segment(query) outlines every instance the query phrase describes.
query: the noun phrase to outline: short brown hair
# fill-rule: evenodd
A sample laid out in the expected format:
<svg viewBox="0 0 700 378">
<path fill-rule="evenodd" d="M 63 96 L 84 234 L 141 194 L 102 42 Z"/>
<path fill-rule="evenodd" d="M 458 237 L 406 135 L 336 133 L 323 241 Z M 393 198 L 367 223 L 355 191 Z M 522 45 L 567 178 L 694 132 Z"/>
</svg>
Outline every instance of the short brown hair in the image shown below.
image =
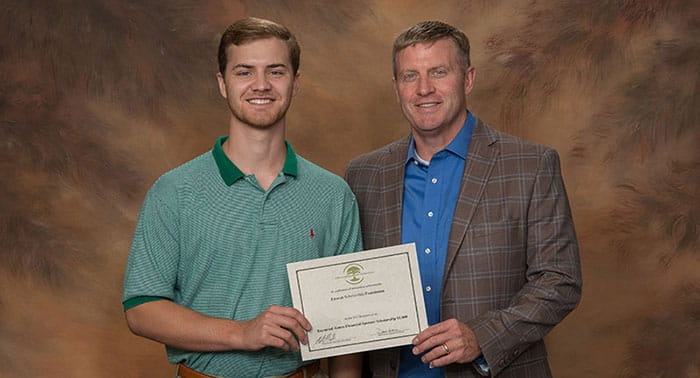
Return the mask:
<svg viewBox="0 0 700 378">
<path fill-rule="evenodd" d="M 235 22 L 229 26 L 223 34 L 221 38 L 218 50 L 218 56 L 219 72 L 224 75 L 227 63 L 227 57 L 226 50 L 230 45 L 234 45 L 238 46 L 252 41 L 269 38 L 276 38 L 281 40 L 287 44 L 292 68 L 294 75 L 298 72 L 300 61 L 300 48 L 296 39 L 292 33 L 284 26 L 269 20 L 252 17 L 248 17 Z"/>
<path fill-rule="evenodd" d="M 464 32 L 448 24 L 438 21 L 423 21 L 408 28 L 399 34 L 394 41 L 392 53 L 393 67 L 393 73 L 395 78 L 397 73 L 397 63 L 396 58 L 398 53 L 402 50 L 410 46 L 421 43 L 431 43 L 442 39 L 449 38 L 454 41 L 458 49 L 460 62 L 463 70 L 471 66 L 469 54 L 470 50 L 469 40 Z"/>
</svg>

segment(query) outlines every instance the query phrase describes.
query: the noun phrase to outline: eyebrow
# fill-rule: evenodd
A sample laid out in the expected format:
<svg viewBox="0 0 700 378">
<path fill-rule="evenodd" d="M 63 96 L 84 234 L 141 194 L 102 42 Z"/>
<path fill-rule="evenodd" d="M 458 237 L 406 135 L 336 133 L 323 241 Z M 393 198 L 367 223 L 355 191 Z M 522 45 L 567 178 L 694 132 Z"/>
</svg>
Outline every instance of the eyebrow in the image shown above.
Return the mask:
<svg viewBox="0 0 700 378">
<path fill-rule="evenodd" d="M 430 71 L 433 71 L 439 69 L 448 69 L 450 68 L 449 65 L 440 65 L 432 67 L 431 67 L 427 69 L 428 73 Z M 398 72 L 418 72 L 421 70 L 417 69 L 410 68 L 408 69 L 401 70 Z"/>
<path fill-rule="evenodd" d="M 254 67 L 251 65 L 242 64 L 238 64 L 232 67 L 233 70 L 240 68 L 242 68 L 249 69 Z"/>
<path fill-rule="evenodd" d="M 254 68 L 256 66 L 245 64 L 238 64 L 232 67 L 233 71 L 234 70 L 239 68 L 250 69 Z M 273 68 L 287 68 L 286 64 L 281 63 L 277 63 L 275 64 L 271 64 L 264 67 L 268 69 Z"/>
</svg>

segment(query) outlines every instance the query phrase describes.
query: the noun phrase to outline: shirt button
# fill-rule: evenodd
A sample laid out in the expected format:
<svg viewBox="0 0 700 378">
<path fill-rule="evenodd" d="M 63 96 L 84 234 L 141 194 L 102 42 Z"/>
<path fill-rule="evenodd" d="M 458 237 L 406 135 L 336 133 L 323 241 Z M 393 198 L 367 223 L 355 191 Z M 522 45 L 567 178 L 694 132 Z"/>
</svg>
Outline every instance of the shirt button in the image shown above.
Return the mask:
<svg viewBox="0 0 700 378">
<path fill-rule="evenodd" d="M 430 248 L 426 248 L 425 251 L 426 254 L 430 254 L 431 253 L 431 249 Z"/>
<path fill-rule="evenodd" d="M 420 163 L 416 160 L 413 161 L 415 165 L 418 165 Z"/>
<path fill-rule="evenodd" d="M 429 286 L 426 286 L 425 290 L 427 291 L 425 292 L 429 292 L 433 289 Z"/>
<path fill-rule="evenodd" d="M 434 184 L 438 182 L 438 179 L 436 178 L 432 178 L 431 182 Z"/>
<path fill-rule="evenodd" d="M 433 217 L 433 215 L 434 215 L 432 211 L 428 212 L 428 217 Z"/>
</svg>

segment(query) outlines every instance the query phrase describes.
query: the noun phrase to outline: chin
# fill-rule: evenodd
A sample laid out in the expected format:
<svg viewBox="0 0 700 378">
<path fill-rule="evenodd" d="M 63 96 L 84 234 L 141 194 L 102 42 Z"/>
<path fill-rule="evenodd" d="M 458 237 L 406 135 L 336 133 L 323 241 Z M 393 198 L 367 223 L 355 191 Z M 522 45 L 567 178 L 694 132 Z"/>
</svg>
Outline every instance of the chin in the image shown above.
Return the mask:
<svg viewBox="0 0 700 378">
<path fill-rule="evenodd" d="M 255 128 L 261 129 L 265 129 L 270 127 L 276 124 L 279 120 L 279 119 L 260 120 L 256 120 L 246 119 L 248 120 L 244 120 L 245 123 Z"/>
<path fill-rule="evenodd" d="M 425 123 L 421 124 L 417 124 L 413 126 L 413 129 L 417 130 L 418 132 L 425 133 L 432 133 L 437 132 L 440 128 L 441 124 L 428 124 Z"/>
<path fill-rule="evenodd" d="M 266 116 L 245 116 L 247 115 L 239 116 L 235 116 L 238 120 L 252 127 L 260 129 L 265 129 L 275 125 L 284 117 L 284 114 L 279 114 L 274 116 L 270 115 Z"/>
</svg>

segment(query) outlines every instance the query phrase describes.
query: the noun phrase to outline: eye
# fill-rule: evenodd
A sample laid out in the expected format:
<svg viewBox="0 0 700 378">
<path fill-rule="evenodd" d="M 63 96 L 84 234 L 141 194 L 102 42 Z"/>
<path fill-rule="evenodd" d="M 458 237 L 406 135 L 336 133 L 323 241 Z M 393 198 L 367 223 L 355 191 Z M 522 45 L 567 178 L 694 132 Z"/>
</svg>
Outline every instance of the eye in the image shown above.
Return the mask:
<svg viewBox="0 0 700 378">
<path fill-rule="evenodd" d="M 402 80 L 405 82 L 409 82 L 413 81 L 417 78 L 417 74 L 415 73 L 404 73 L 402 76 Z"/>
<path fill-rule="evenodd" d="M 439 77 L 445 76 L 447 73 L 447 71 L 442 69 L 438 69 L 433 72 L 433 75 Z"/>
<path fill-rule="evenodd" d="M 253 74 L 249 71 L 245 70 L 240 70 L 242 71 L 238 71 L 234 72 L 234 75 L 240 77 L 246 77 L 251 75 Z"/>
<path fill-rule="evenodd" d="M 286 73 L 284 71 L 278 70 L 274 70 L 269 73 L 273 76 L 282 76 Z"/>
</svg>

